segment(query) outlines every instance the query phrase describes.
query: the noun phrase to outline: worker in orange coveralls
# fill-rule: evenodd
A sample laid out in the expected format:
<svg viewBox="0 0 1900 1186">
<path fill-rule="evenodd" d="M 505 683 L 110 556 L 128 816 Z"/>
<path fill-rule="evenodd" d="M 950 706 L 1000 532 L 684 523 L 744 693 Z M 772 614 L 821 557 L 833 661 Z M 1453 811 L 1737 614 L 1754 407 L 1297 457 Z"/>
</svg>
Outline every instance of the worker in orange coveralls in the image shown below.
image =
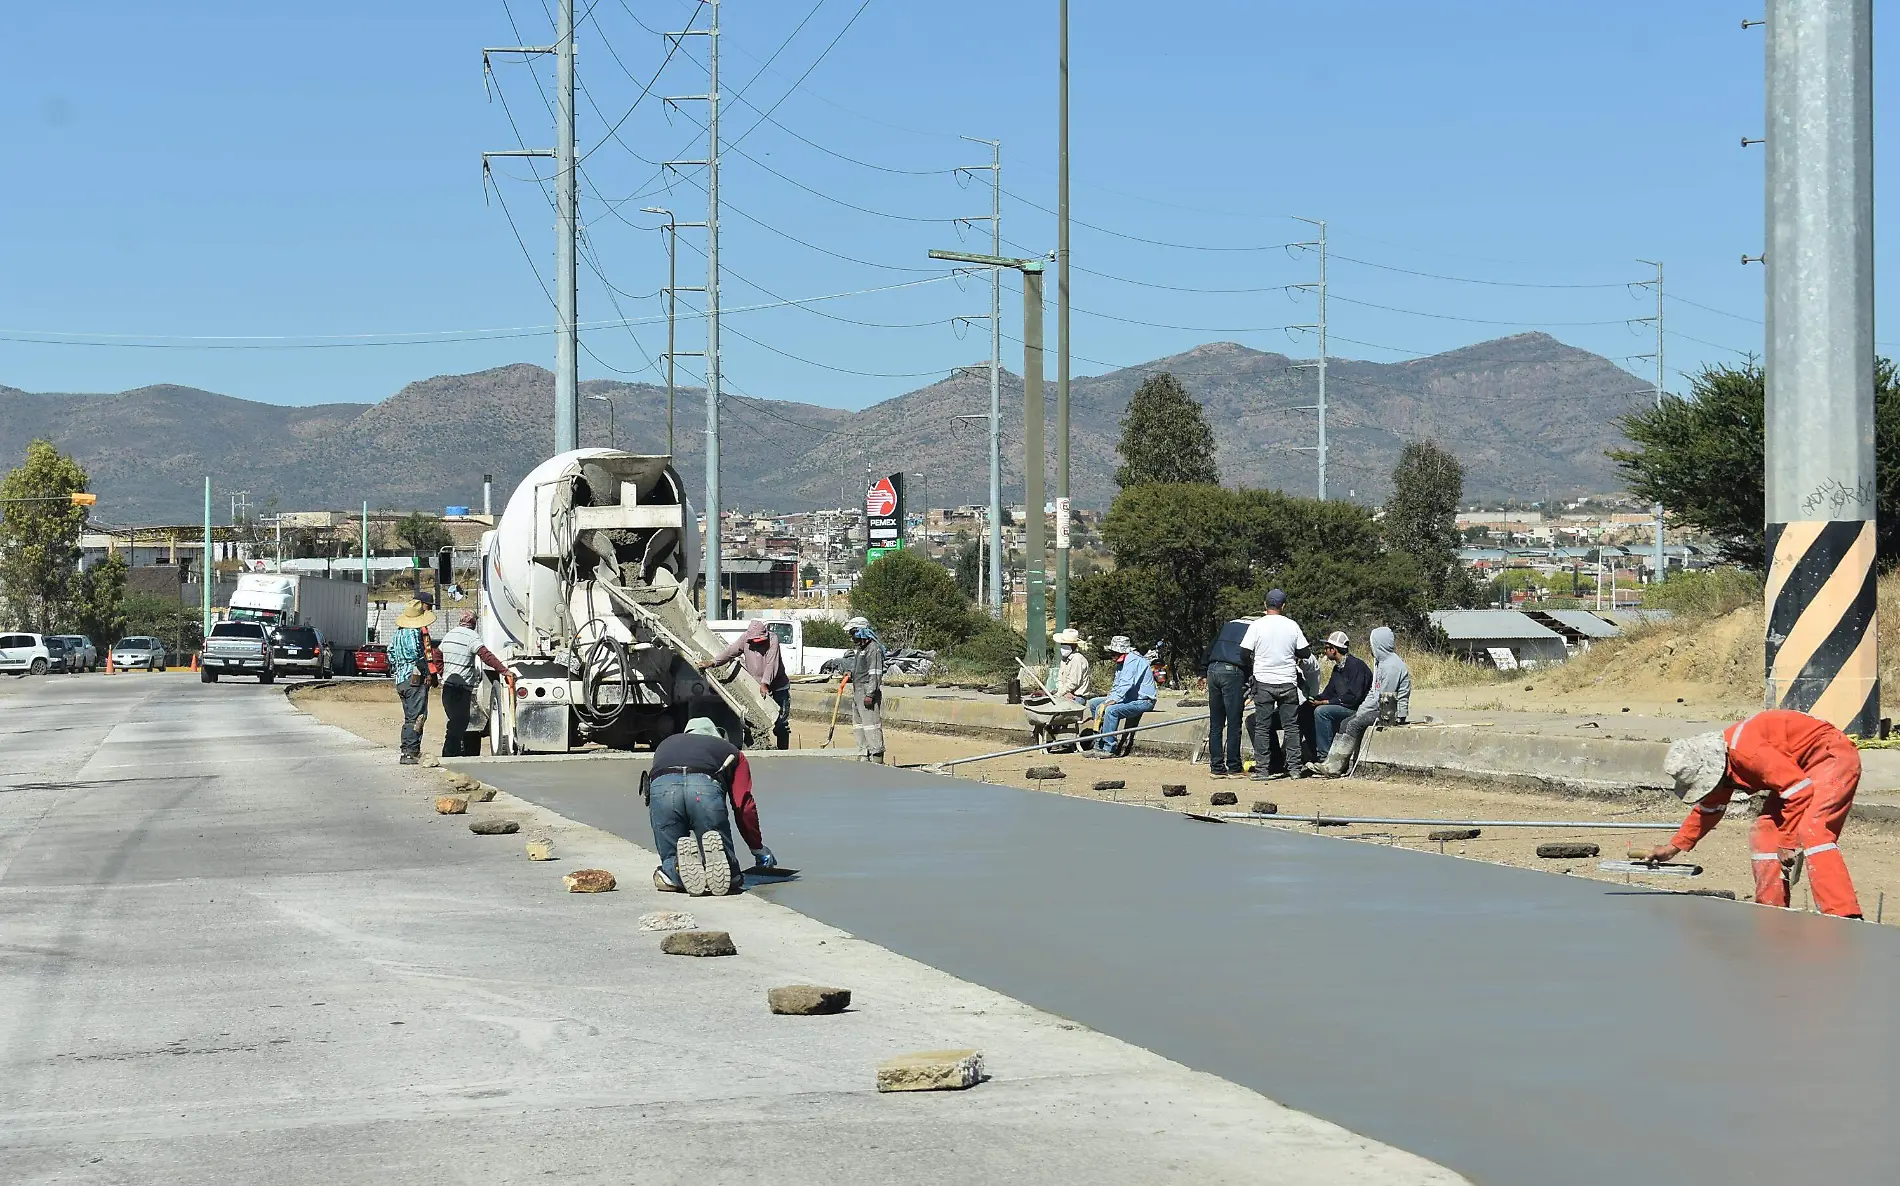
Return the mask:
<svg viewBox="0 0 1900 1186">
<path fill-rule="evenodd" d="M 1766 795 L 1750 836 L 1757 903 L 1783 907 L 1789 904 L 1789 889 L 1805 858 L 1816 903 L 1824 914 L 1860 919 L 1861 911 L 1838 841 L 1860 780 L 1861 762 L 1854 741 L 1827 722 L 1798 711 L 1768 709 L 1717 733 L 1701 734 L 1672 742 L 1665 760 L 1665 770 L 1674 780 L 1676 794 L 1694 807 L 1677 833 L 1666 845 L 1631 851 L 1633 859 L 1663 862 L 1692 847 L 1720 823 L 1733 796 Z"/>
</svg>

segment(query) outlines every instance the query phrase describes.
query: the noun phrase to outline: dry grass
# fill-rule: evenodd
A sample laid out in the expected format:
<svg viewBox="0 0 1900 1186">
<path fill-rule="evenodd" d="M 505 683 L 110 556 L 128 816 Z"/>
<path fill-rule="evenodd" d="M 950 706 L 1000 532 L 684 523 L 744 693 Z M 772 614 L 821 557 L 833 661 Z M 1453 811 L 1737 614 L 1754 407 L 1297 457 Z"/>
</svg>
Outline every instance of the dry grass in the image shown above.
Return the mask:
<svg viewBox="0 0 1900 1186">
<path fill-rule="evenodd" d="M 1415 688 L 1471 687 L 1514 682 L 1518 673 L 1500 672 L 1490 666 L 1467 661 L 1456 656 L 1426 651 L 1413 651 L 1404 655 Z"/>
</svg>

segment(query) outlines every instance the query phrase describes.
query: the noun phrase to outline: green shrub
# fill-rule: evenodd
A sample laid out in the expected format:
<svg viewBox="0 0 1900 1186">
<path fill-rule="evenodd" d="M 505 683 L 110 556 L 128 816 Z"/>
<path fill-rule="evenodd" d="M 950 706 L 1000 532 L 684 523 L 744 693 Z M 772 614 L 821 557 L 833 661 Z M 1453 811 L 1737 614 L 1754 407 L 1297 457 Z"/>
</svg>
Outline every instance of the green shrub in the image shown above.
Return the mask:
<svg viewBox="0 0 1900 1186">
<path fill-rule="evenodd" d="M 803 636 L 805 644 L 813 647 L 850 649 L 854 644 L 849 635 L 841 624 L 829 618 L 805 619 L 803 626 Z"/>
<path fill-rule="evenodd" d="M 1022 633 L 1013 629 L 981 612 L 971 611 L 967 625 L 968 633 L 964 640 L 948 650 L 941 658 L 954 673 L 974 675 L 990 680 L 1006 680 L 1017 672 L 1017 659 L 1024 654 L 1026 641 Z"/>
<path fill-rule="evenodd" d="M 1681 571 L 1669 574 L 1660 584 L 1652 584 L 1644 589 L 1643 608 L 1667 609 L 1683 617 L 1709 617 L 1722 615 L 1744 606 L 1760 606 L 1763 596 L 1763 585 L 1759 575 L 1745 569 L 1724 566 L 1697 571 Z"/>
<path fill-rule="evenodd" d="M 852 610 L 870 620 L 888 649 L 912 646 L 934 650 L 950 649 L 971 635 L 973 616 L 952 575 L 942 566 L 905 549 L 883 554 L 864 570 L 851 592 Z"/>
</svg>

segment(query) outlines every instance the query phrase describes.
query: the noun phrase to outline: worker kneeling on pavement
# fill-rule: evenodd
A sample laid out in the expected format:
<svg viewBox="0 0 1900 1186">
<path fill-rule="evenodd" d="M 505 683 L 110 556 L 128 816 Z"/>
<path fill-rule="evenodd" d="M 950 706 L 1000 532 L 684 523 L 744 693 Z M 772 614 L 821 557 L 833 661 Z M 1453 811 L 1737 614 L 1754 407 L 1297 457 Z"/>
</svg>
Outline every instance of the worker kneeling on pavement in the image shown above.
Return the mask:
<svg viewBox="0 0 1900 1186">
<path fill-rule="evenodd" d="M 700 716 L 688 722 L 685 732 L 666 737 L 655 749 L 647 789 L 650 823 L 661 862 L 653 877 L 655 887 L 664 892 L 683 892 L 696 896 L 720 896 L 743 891 L 743 878 L 735 857 L 731 825 L 735 816 L 739 831 L 760 867 L 772 868 L 778 861 L 763 843 L 747 760 L 739 748 L 725 739 L 712 720 Z"/>
<path fill-rule="evenodd" d="M 1757 903 L 1786 907 L 1790 888 L 1805 860 L 1816 904 L 1824 914 L 1860 918 L 1861 911 L 1838 841 L 1857 789 L 1862 767 L 1855 743 L 1833 725 L 1801 712 L 1768 709 L 1722 731 L 1684 738 L 1671 743 L 1664 763 L 1679 796 L 1694 808 L 1670 842 L 1655 848 L 1632 850 L 1633 858 L 1661 862 L 1689 850 L 1720 823 L 1732 798 L 1761 794 L 1765 797 L 1750 836 Z"/>
</svg>

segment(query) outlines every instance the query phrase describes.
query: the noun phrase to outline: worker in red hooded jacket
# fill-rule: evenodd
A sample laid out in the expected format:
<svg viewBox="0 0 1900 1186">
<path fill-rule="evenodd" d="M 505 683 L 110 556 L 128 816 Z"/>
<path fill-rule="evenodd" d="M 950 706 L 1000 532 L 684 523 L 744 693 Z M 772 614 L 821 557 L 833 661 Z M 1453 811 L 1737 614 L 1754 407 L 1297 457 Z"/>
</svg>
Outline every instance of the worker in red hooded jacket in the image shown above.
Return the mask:
<svg viewBox="0 0 1900 1186">
<path fill-rule="evenodd" d="M 1838 841 L 1858 786 L 1862 765 L 1854 742 L 1831 724 L 1798 711 L 1768 709 L 1722 731 L 1679 739 L 1671 744 L 1664 764 L 1679 796 L 1693 808 L 1675 836 L 1665 845 L 1630 852 L 1638 860 L 1665 861 L 1691 848 L 1718 825 L 1733 797 L 1766 796 L 1750 834 L 1757 903 L 1786 907 L 1790 888 L 1806 861 L 1816 904 L 1823 913 L 1859 919 L 1861 911 Z"/>
</svg>

